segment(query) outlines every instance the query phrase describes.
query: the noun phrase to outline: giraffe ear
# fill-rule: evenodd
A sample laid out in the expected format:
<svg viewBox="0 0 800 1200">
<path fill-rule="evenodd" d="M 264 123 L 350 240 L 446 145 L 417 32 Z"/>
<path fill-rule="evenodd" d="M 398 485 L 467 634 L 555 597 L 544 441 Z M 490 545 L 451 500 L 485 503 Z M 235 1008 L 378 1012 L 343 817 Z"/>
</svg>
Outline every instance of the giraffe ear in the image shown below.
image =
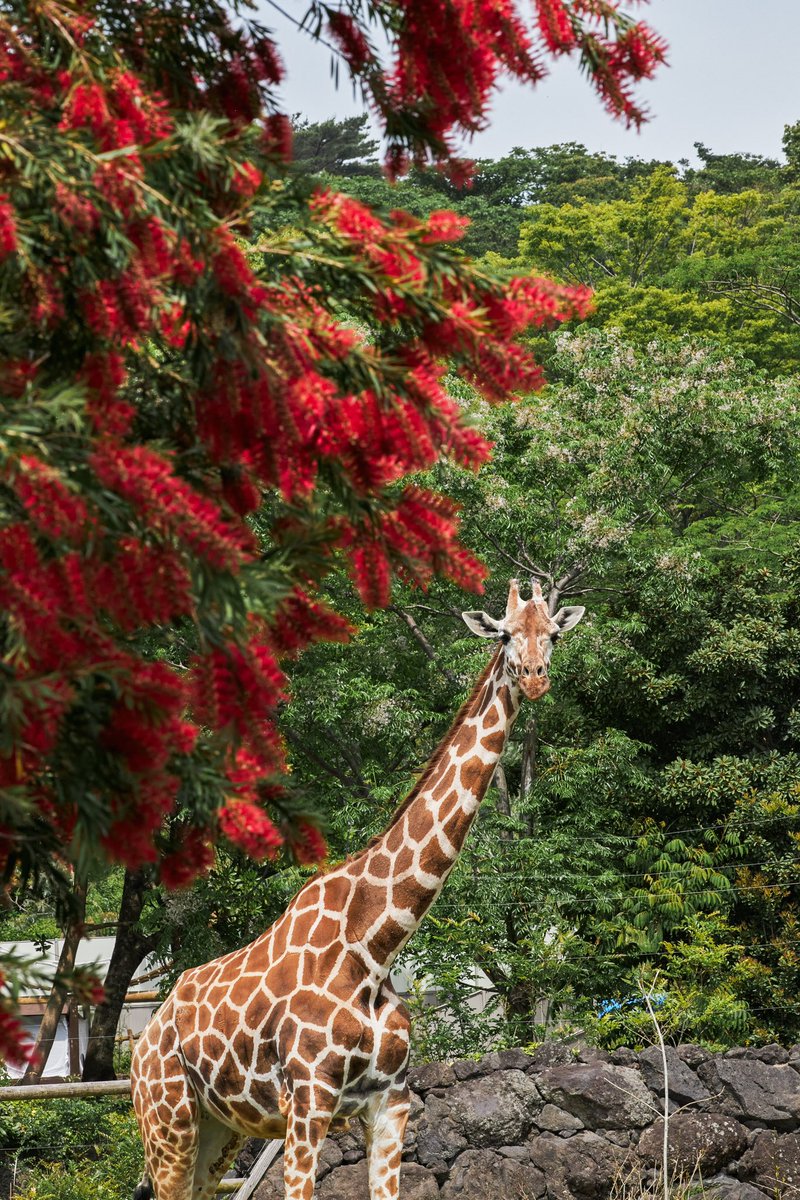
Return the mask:
<svg viewBox="0 0 800 1200">
<path fill-rule="evenodd" d="M 586 610 L 584 606 L 566 606 L 557 611 L 553 618 L 559 627 L 559 632 L 563 633 L 577 625 L 584 615 Z"/>
<path fill-rule="evenodd" d="M 463 619 L 470 630 L 478 636 L 486 638 L 499 638 L 502 634 L 501 624 L 482 611 L 468 611 L 461 614 Z"/>
</svg>

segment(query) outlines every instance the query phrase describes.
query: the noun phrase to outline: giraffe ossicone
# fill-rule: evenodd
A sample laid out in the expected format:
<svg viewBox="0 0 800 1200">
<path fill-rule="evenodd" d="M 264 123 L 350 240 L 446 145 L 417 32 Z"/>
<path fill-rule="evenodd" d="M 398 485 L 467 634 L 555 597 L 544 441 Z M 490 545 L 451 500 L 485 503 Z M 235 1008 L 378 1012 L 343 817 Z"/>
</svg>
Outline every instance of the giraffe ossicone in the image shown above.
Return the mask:
<svg viewBox="0 0 800 1200">
<path fill-rule="evenodd" d="M 498 642 L 492 657 L 409 795 L 398 808 L 384 833 L 337 867 L 308 881 L 273 925 L 252 944 L 183 974 L 136 1044 L 131 1071 L 134 1106 L 144 1142 L 147 1179 L 136 1194 L 142 1200 L 209 1200 L 245 1137 L 284 1137 L 285 1200 L 312 1200 L 320 1148 L 333 1120 L 360 1117 L 367 1147 L 370 1200 L 398 1200 L 400 1163 L 409 1103 L 406 1079 L 410 1020 L 388 977 L 391 965 L 438 896 L 458 856 L 516 719 L 522 696 L 536 700 L 549 688 L 549 659 L 557 637 L 578 623 L 585 609 L 568 606 L 551 615 L 537 582 L 526 602 L 513 579 L 504 618 L 496 620 L 481 611 L 462 614 L 472 632 Z"/>
</svg>

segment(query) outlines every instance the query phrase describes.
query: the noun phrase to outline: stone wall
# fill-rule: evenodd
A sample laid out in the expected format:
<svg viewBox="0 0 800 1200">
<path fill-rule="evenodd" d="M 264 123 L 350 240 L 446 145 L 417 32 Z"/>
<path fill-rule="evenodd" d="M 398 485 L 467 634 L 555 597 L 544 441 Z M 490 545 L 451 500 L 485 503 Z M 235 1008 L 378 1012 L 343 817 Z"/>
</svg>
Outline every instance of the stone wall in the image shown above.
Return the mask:
<svg viewBox="0 0 800 1200">
<path fill-rule="evenodd" d="M 531 1055 L 515 1050 L 491 1054 L 482 1060 L 426 1065 L 410 1071 L 413 1105 L 403 1158 L 401 1200 L 598 1200 L 631 1198 L 646 1192 L 656 1183 L 663 1145 L 663 1078 L 660 1049 L 575 1052 L 552 1042 Z M 795 1200 L 800 1192 L 800 1048 L 737 1049 L 717 1056 L 691 1044 L 667 1049 L 670 1102 L 669 1132 L 671 1169 L 684 1177 L 702 1177 L 707 1193 L 725 1200 Z M 346 1132 L 328 1139 L 324 1147 L 317 1191 L 318 1200 L 368 1200 L 365 1150 L 358 1121 Z M 256 1191 L 254 1200 L 284 1200 L 280 1158 Z"/>
</svg>

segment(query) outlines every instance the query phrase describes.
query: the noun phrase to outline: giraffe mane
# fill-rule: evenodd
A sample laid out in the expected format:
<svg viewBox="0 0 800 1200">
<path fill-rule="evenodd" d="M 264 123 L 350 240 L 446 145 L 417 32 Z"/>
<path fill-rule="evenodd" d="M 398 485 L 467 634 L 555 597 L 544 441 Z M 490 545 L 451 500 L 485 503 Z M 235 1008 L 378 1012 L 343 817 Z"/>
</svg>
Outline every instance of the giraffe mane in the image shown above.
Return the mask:
<svg viewBox="0 0 800 1200">
<path fill-rule="evenodd" d="M 440 764 L 446 749 L 450 743 L 450 732 L 472 716 L 483 686 L 493 669 L 502 648 L 498 645 L 475 683 L 471 692 L 459 709 L 449 728 L 448 734 L 443 737 L 426 764 L 422 769 L 411 789 L 394 811 L 386 827 L 378 834 L 372 837 L 363 847 L 349 855 L 335 866 L 346 865 L 357 860 L 371 849 L 394 827 L 427 784 Z"/>
</svg>

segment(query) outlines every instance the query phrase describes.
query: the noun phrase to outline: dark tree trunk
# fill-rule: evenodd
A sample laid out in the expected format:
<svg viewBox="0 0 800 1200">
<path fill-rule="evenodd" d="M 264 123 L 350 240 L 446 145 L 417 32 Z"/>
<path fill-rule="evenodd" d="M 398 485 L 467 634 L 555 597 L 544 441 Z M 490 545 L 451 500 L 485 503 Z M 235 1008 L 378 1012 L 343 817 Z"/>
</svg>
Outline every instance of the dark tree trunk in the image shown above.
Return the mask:
<svg viewBox="0 0 800 1200">
<path fill-rule="evenodd" d="M 82 937 L 85 918 L 87 884 L 85 878 L 76 878 L 73 887 L 73 907 L 64 932 L 64 941 L 58 963 L 55 977 L 34 1045 L 35 1056 L 25 1071 L 22 1082 L 34 1084 L 40 1081 L 53 1045 L 69 989 L 69 978 L 74 967 L 78 946 Z"/>
<path fill-rule="evenodd" d="M 131 981 L 144 958 L 155 949 L 157 942 L 155 935 L 146 936 L 137 928 L 147 893 L 151 886 L 148 868 L 142 868 L 135 871 L 126 870 L 115 944 L 104 984 L 105 999 L 95 1010 L 89 1033 L 89 1043 L 82 1076 L 83 1081 L 113 1080 L 115 1076 L 113 1059 L 118 1023 Z"/>
</svg>

